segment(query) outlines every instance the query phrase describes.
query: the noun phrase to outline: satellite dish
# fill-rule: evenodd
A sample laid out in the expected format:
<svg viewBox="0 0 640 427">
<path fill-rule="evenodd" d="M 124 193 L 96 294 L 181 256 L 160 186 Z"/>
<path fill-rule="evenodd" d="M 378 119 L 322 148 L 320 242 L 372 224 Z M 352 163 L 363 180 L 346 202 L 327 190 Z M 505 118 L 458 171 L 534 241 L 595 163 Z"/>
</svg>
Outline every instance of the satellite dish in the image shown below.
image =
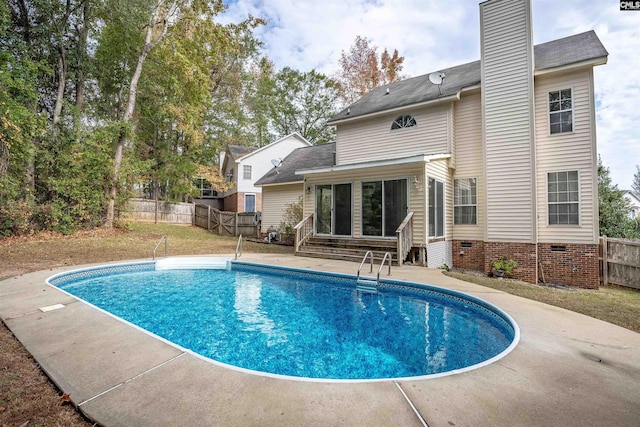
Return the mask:
<svg viewBox="0 0 640 427">
<path fill-rule="evenodd" d="M 431 83 L 438 85 L 442 84 L 443 81 L 446 75 L 442 72 L 432 72 L 434 73 L 430 73 L 428 77 Z"/>
<path fill-rule="evenodd" d="M 277 168 L 281 165 L 282 161 L 281 159 L 272 159 L 271 162 L 274 166 L 276 168 Z"/>
</svg>

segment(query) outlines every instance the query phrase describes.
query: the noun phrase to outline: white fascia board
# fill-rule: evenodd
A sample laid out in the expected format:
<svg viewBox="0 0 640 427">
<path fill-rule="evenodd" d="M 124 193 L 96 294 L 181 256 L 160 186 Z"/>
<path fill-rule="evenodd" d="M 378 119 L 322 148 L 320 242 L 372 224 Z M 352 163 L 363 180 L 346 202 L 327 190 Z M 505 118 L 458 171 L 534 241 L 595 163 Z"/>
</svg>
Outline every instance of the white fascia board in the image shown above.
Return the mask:
<svg viewBox="0 0 640 427">
<path fill-rule="evenodd" d="M 250 157 L 275 145 L 281 142 L 290 137 L 296 137 L 299 141 L 307 144 L 307 146 L 313 145 L 309 141 L 296 131 L 283 137 L 273 142 L 247 154 L 243 156 L 236 160 L 236 163 L 240 163 L 241 160 Z"/>
<path fill-rule="evenodd" d="M 451 157 L 451 154 L 437 154 L 433 155 L 421 155 L 389 160 L 374 161 L 344 165 L 340 165 L 324 168 L 319 168 L 296 170 L 295 175 L 309 175 L 319 173 L 335 172 L 355 170 L 377 167 L 389 166 L 416 163 L 428 163 L 434 161 L 447 159 Z"/>
<path fill-rule="evenodd" d="M 560 66 L 556 67 L 539 70 L 534 70 L 534 76 L 546 75 L 546 74 L 565 71 L 587 67 L 591 67 L 596 66 L 603 65 L 607 63 L 607 56 L 602 56 L 604 57 L 600 57 L 588 60 Z"/>
<path fill-rule="evenodd" d="M 293 181 L 277 183 L 263 184 L 253 184 L 257 187 L 265 187 L 278 186 L 287 185 L 302 184 L 305 182 L 301 180 L 302 181 Z"/>
<path fill-rule="evenodd" d="M 456 94 L 445 97 L 407 105 L 379 111 L 375 112 L 352 117 L 327 122 L 328 125 L 335 125 L 342 124 L 348 122 L 362 119 L 366 119 L 377 116 L 394 112 L 426 106 L 433 104 L 436 104 L 448 101 L 460 100 L 460 90 Z"/>
</svg>

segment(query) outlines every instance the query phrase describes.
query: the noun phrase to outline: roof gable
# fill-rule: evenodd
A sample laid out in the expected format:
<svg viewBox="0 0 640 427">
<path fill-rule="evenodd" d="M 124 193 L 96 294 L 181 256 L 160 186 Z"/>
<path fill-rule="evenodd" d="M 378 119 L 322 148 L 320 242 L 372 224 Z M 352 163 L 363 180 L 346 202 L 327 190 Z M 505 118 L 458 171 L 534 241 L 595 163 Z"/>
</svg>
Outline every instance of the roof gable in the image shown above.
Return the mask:
<svg viewBox="0 0 640 427">
<path fill-rule="evenodd" d="M 296 170 L 313 168 L 318 167 L 329 167 L 334 165 L 335 143 L 326 143 L 328 144 L 314 145 L 307 147 L 298 148 L 285 157 L 278 168 L 273 168 L 262 177 L 254 184 L 257 186 L 301 182 L 304 178 L 295 174 Z"/>
<path fill-rule="evenodd" d="M 308 146 L 313 145 L 308 141 L 301 135 L 297 132 L 292 133 L 274 141 L 269 144 L 262 147 L 247 154 L 242 157 L 242 160 L 245 160 L 250 157 L 257 155 L 262 152 L 273 146 L 283 142 L 291 138 L 293 138 Z"/>
</svg>

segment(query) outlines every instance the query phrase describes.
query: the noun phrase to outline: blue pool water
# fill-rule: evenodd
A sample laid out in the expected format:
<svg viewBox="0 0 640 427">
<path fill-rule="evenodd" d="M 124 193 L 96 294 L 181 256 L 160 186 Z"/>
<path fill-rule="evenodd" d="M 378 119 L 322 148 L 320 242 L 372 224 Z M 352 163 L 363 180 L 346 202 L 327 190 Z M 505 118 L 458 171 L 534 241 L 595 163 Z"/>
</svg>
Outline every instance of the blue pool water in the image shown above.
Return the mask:
<svg viewBox="0 0 640 427">
<path fill-rule="evenodd" d="M 234 263 L 232 270 L 176 270 L 154 271 L 152 264 L 144 264 L 106 275 L 102 272 L 56 277 L 51 283 L 70 293 L 184 348 L 217 361 L 251 370 L 297 377 L 332 379 L 370 379 L 410 377 L 442 373 L 475 365 L 494 357 L 509 347 L 514 339 L 515 331 L 509 320 L 486 303 L 447 291 L 441 293 L 435 288 L 403 286 L 396 282 L 383 283 L 378 294 L 357 291 L 354 278 Z"/>
</svg>

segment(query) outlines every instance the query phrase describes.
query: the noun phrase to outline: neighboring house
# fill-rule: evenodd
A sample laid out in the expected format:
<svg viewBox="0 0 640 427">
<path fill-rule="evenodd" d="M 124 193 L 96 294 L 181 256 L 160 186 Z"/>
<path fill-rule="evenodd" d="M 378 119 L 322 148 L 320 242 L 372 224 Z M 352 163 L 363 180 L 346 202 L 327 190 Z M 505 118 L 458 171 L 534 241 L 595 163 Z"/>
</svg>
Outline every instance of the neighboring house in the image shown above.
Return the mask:
<svg viewBox="0 0 640 427">
<path fill-rule="evenodd" d="M 328 121 L 337 128 L 335 166 L 298 166 L 296 173 L 304 178 L 304 215 L 313 215 L 314 235 L 330 238 L 395 240 L 397 227 L 407 218 L 412 228 L 411 256 L 433 268 L 447 265 L 490 272 L 492 262 L 504 255 L 518 262 L 514 277 L 534 283 L 543 278 L 549 282 L 597 289 L 599 283 L 597 169 L 593 67 L 606 63 L 608 54 L 593 30 L 533 47 L 532 40 L 531 6 L 529 0 L 489 0 L 480 4 L 481 30 L 481 60 L 425 75 L 378 87 Z"/>
<path fill-rule="evenodd" d="M 623 196 L 629 203 L 631 209 L 629 213 L 629 219 L 640 219 L 640 198 L 632 192 L 628 190 L 623 190 Z"/>
<path fill-rule="evenodd" d="M 274 167 L 254 184 L 262 189 L 262 215 L 261 232 L 266 233 L 269 228 L 279 228 L 284 219 L 283 214 L 288 205 L 297 203 L 306 190 L 309 194 L 313 190 L 310 186 L 305 190 L 304 183 L 304 177 L 295 173 L 296 169 L 301 169 L 317 167 L 332 167 L 335 163 L 335 143 L 329 143 L 320 145 L 298 148 L 286 157 L 278 167 Z"/>
<path fill-rule="evenodd" d="M 261 188 L 254 185 L 257 180 L 273 167 L 272 160 L 281 160 L 297 148 L 304 147 L 312 145 L 303 136 L 295 132 L 258 149 L 241 146 L 229 145 L 222 161 L 221 170 L 224 177 L 232 185 L 230 189 L 220 194 L 223 199 L 223 210 L 237 212 L 257 212 L 262 210 Z"/>
</svg>

